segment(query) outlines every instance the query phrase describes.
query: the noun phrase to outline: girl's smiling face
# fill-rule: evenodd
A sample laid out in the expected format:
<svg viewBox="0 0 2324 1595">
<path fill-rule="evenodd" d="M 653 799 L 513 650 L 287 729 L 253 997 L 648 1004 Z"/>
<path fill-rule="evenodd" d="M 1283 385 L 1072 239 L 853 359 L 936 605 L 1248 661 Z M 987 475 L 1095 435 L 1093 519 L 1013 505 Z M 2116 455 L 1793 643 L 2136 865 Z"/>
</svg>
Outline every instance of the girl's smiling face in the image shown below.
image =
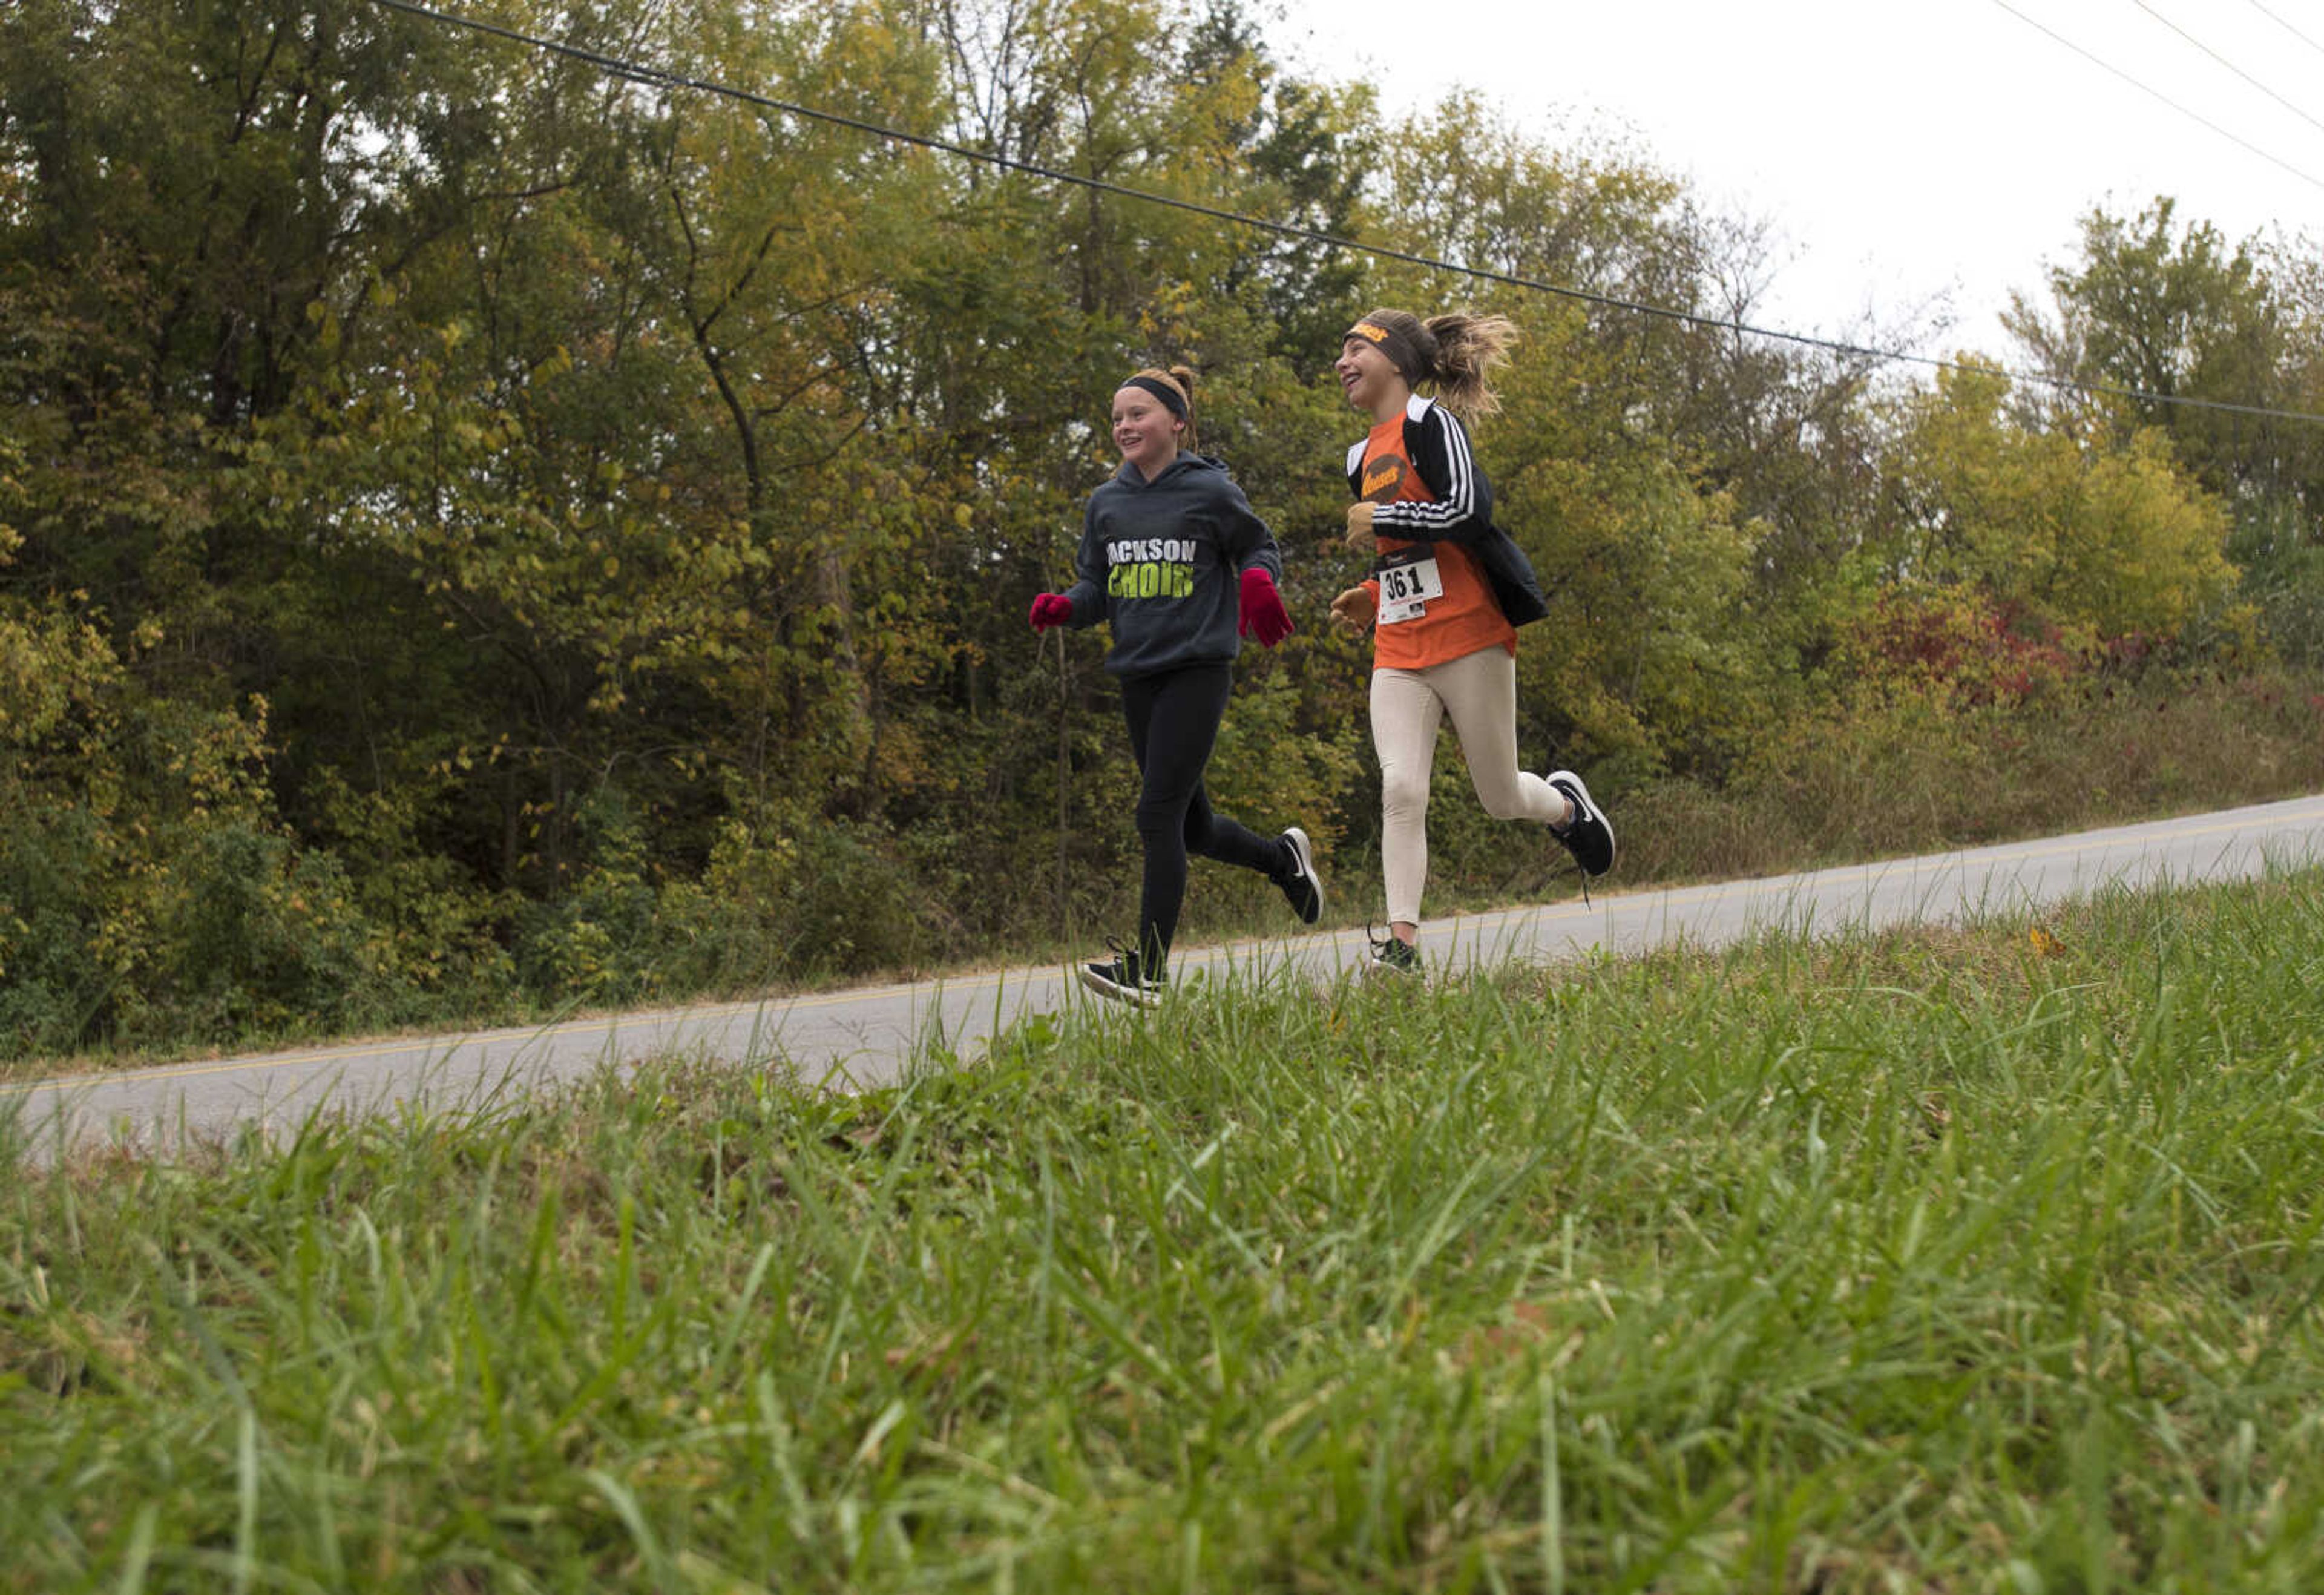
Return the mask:
<svg viewBox="0 0 2324 1595">
<path fill-rule="evenodd" d="M 1352 333 L 1343 339 L 1342 354 L 1333 366 L 1352 407 L 1379 416 L 1384 409 L 1401 408 L 1403 379 L 1392 362 L 1376 345 Z"/>
<path fill-rule="evenodd" d="M 1111 409 L 1112 438 L 1124 460 L 1136 466 L 1149 481 L 1176 456 L 1184 426 L 1155 394 L 1140 387 L 1124 386 L 1114 394 Z"/>
</svg>

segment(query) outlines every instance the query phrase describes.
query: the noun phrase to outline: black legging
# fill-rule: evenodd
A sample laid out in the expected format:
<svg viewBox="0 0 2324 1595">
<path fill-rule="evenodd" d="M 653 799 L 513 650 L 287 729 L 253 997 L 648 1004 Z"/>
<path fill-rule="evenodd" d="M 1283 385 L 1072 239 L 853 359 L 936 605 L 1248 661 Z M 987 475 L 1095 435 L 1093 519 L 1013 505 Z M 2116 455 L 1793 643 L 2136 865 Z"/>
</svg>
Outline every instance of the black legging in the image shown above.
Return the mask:
<svg viewBox="0 0 2324 1595">
<path fill-rule="evenodd" d="M 1145 855 L 1138 945 L 1158 973 L 1172 945 L 1186 884 L 1189 853 L 1258 871 L 1279 880 L 1287 853 L 1279 838 L 1264 838 L 1213 810 L 1201 780 L 1231 692 L 1231 670 L 1228 664 L 1194 665 L 1163 673 L 1121 678 L 1122 702 L 1133 751 L 1143 779 L 1135 820 Z"/>
</svg>

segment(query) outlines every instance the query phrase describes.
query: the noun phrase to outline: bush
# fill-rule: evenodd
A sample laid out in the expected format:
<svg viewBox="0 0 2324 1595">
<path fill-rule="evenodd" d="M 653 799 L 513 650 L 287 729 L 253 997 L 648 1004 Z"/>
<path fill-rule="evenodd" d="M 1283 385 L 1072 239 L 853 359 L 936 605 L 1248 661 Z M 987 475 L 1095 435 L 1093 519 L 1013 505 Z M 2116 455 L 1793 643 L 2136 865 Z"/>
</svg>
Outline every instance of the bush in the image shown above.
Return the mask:
<svg viewBox="0 0 2324 1595">
<path fill-rule="evenodd" d="M 33 807 L 0 830 L 0 1049 L 15 1056 L 69 1053 L 80 1047 L 121 973 L 105 968 L 91 957 L 100 923 L 108 835 L 85 808 Z"/>
<path fill-rule="evenodd" d="M 607 785 L 595 790 L 583 804 L 576 830 L 585 857 L 574 887 L 558 898 L 528 905 L 519 917 L 518 967 L 525 986 L 556 1003 L 611 1004 L 659 994 L 656 897 L 639 819 L 621 789 Z"/>
<path fill-rule="evenodd" d="M 189 1034 L 223 1039 L 346 1030 L 376 1015 L 388 997 L 390 979 L 379 941 L 353 904 L 346 871 L 337 857 L 302 850 L 246 816 L 189 822 L 147 877 L 145 952 L 134 983 L 125 983 L 115 998 L 116 1039 L 134 1045 L 166 1046 Z"/>
<path fill-rule="evenodd" d="M 2255 569 L 2247 578 L 2245 589 L 2259 612 L 2258 631 L 2271 641 L 2276 655 L 2287 664 L 2306 670 L 2324 669 L 2324 544 L 2310 544 L 2276 555 L 2264 569 Z"/>
<path fill-rule="evenodd" d="M 768 837 L 738 818 L 723 826 L 702 876 L 649 886 L 630 837 L 596 860 L 570 897 L 533 909 L 524 922 L 520 959 L 528 986 L 547 1000 L 608 1002 L 669 994 L 748 991 L 781 982 L 914 966 L 932 956 L 938 941 L 917 907 L 925 896 L 911 873 L 847 825 L 829 825 Z"/>
</svg>

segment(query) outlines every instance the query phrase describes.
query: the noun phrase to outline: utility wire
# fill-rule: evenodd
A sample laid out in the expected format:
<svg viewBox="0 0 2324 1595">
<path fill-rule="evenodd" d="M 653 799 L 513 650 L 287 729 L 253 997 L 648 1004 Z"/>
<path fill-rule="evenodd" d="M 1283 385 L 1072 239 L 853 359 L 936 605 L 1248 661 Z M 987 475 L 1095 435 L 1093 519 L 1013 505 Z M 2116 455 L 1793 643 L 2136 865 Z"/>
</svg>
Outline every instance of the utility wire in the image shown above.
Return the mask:
<svg viewBox="0 0 2324 1595">
<path fill-rule="evenodd" d="M 2144 0 L 2134 0 L 2139 8 L 2229 71 L 2318 129 L 2324 130 L 2324 123 L 2241 68 L 2181 26 Z"/>
<path fill-rule="evenodd" d="M 2249 0 L 2253 6 L 2311 49 L 2324 55 L 2324 45 L 2319 43 L 2258 0 Z"/>
<path fill-rule="evenodd" d="M 1995 5 L 2079 55 L 2213 132 L 2319 189 L 2324 189 L 2324 180 L 2297 167 L 2194 111 L 2167 95 L 2110 63 L 2010 4 L 2008 0 L 1994 0 Z"/>
<path fill-rule="evenodd" d="M 2061 391 L 2276 419 L 2324 424 L 2324 414 L 2104 385 L 1994 365 L 1976 364 L 1858 345 L 1687 311 L 1407 252 L 1067 171 L 650 66 L 408 0 L 374 0 L 386 9 L 484 34 L 588 64 L 610 75 L 649 87 L 695 91 L 1038 178 L 1132 200 L 1191 213 L 1254 230 L 1590 304 L 1736 335 L 1758 337 L 1877 362 L 1910 364 L 1941 371 L 1983 371 Z"/>
</svg>

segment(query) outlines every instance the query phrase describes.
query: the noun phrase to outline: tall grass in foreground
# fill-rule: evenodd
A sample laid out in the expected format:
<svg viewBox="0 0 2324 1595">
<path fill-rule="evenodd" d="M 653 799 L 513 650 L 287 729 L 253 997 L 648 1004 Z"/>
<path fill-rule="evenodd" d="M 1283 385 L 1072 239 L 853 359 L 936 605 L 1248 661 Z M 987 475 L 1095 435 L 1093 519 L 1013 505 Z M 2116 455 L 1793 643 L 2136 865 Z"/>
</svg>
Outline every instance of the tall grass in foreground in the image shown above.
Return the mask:
<svg viewBox="0 0 2324 1595">
<path fill-rule="evenodd" d="M 1085 1011 L 1020 1027 L 985 1062 L 854 1101 L 821 1098 L 761 1075 L 661 1064 L 475 1122 L 319 1123 L 281 1148 L 252 1140 L 192 1166 L 105 1159 L 11 1173 L 0 1205 L 0 1590 L 2301 1590 L 2324 1587 L 2324 1366 L 2316 1323 L 2324 1139 L 2324 872 L 2227 890 L 2113 897 L 2041 922 L 1482 976 L 1442 989 L 1214 990 L 1147 1018 Z"/>
</svg>

